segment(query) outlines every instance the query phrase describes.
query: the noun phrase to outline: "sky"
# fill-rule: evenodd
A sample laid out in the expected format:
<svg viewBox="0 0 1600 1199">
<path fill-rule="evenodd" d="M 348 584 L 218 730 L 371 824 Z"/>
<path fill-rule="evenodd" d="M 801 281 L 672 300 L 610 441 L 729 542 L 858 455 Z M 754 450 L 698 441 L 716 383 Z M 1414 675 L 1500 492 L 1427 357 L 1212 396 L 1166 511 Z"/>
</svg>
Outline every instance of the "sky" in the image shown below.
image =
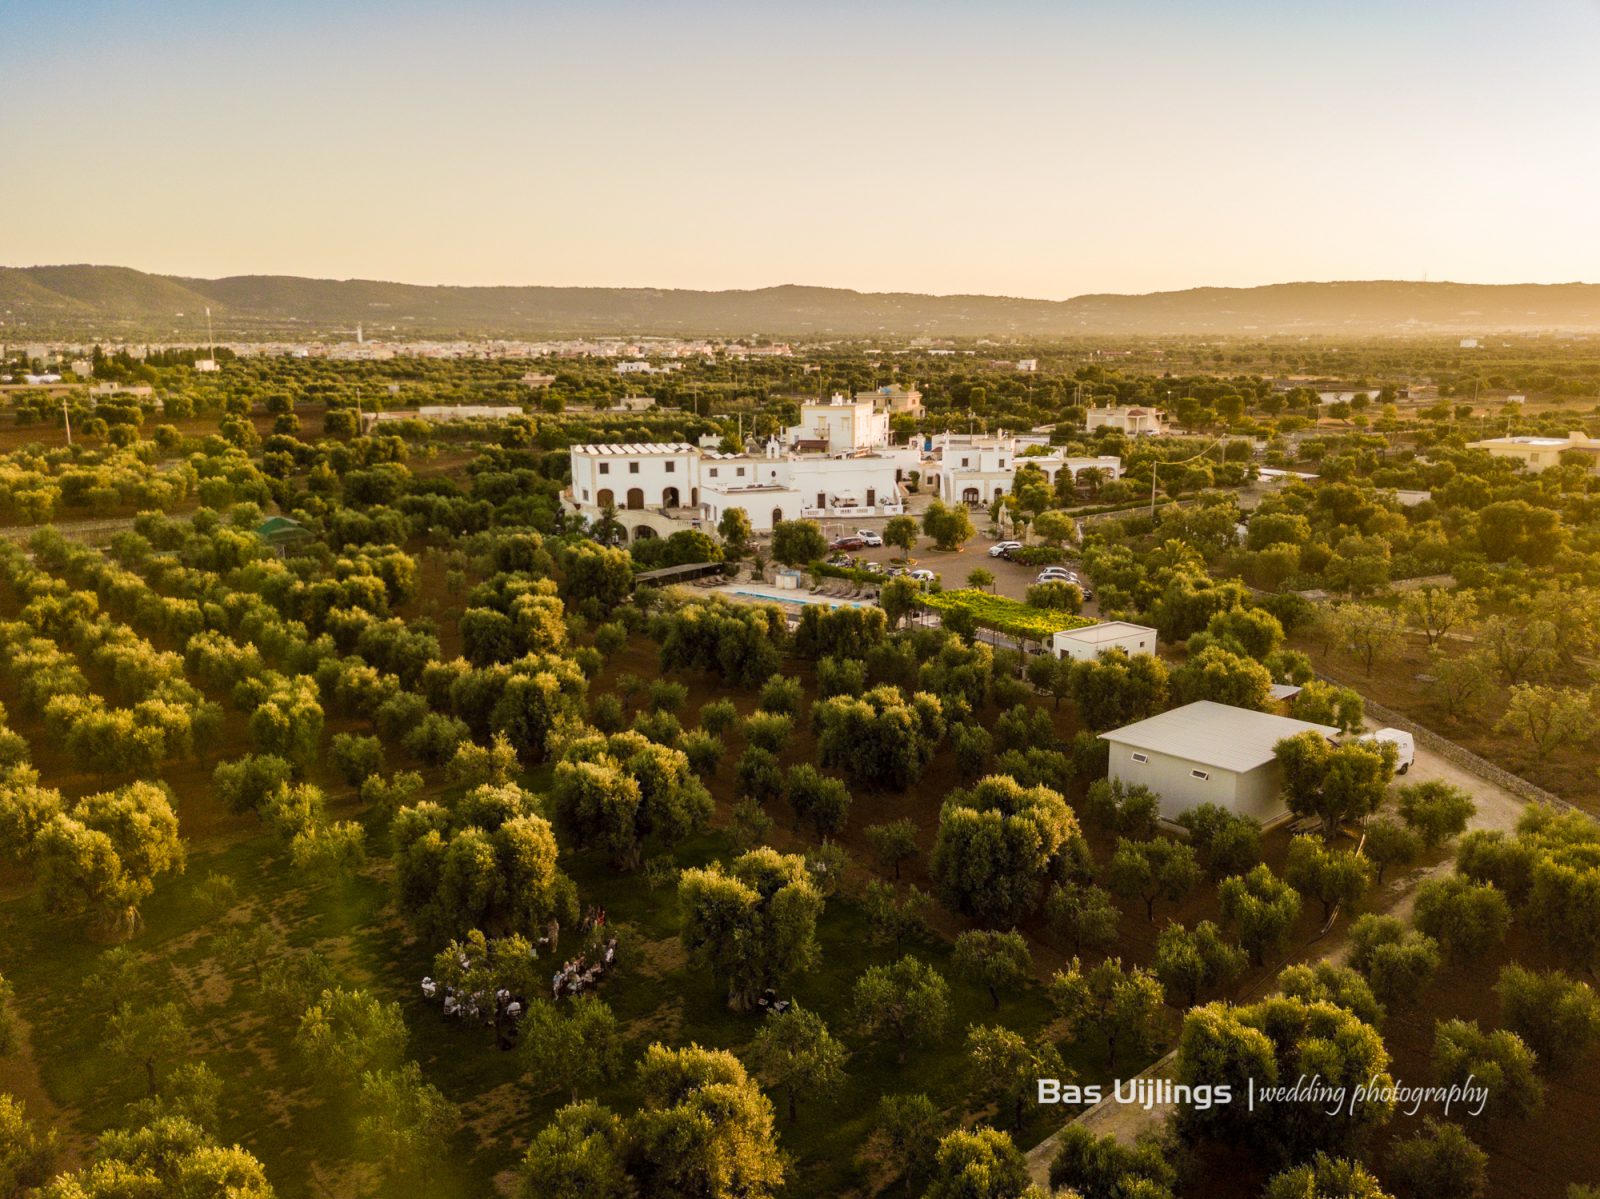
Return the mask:
<svg viewBox="0 0 1600 1199">
<path fill-rule="evenodd" d="M 1312 280 L 1377 278 L 1507 282 L 1600 281 L 1600 0 L 790 0 L 652 0 L 447 0 L 0 0 L 0 264 L 101 262 L 178 275 L 285 274 L 430 283 L 745 288 L 794 283 L 899 291 L 1045 297 Z"/>
</svg>

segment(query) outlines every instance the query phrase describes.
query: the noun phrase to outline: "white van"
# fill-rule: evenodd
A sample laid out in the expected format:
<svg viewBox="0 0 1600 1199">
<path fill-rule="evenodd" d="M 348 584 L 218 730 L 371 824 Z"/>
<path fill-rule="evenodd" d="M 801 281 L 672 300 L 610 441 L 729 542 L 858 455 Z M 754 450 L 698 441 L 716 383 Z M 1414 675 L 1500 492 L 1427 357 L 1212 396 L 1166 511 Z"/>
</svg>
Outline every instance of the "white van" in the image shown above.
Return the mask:
<svg viewBox="0 0 1600 1199">
<path fill-rule="evenodd" d="M 1394 744 L 1397 748 L 1396 775 L 1405 775 L 1415 760 L 1415 746 L 1413 734 L 1405 731 L 1392 728 L 1383 728 L 1363 735 L 1357 741 Z"/>
</svg>

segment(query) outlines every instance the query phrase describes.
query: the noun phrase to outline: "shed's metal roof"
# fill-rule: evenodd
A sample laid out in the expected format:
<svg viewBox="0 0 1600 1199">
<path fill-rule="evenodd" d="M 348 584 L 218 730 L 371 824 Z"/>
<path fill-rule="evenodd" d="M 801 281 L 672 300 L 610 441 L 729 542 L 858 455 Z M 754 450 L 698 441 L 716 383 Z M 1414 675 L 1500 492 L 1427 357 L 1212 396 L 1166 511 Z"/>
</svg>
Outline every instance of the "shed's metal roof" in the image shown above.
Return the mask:
<svg viewBox="0 0 1600 1199">
<path fill-rule="evenodd" d="M 1055 634 L 1055 638 L 1098 644 L 1138 634 L 1158 634 L 1155 628 L 1124 621 L 1108 621 L 1075 629 L 1062 630 Z"/>
<path fill-rule="evenodd" d="M 1339 733 L 1337 728 L 1208 701 L 1198 701 L 1100 735 L 1103 739 L 1135 748 L 1157 751 L 1200 764 L 1235 771 L 1248 771 L 1273 759 L 1276 742 L 1309 729 L 1331 738 Z"/>
</svg>

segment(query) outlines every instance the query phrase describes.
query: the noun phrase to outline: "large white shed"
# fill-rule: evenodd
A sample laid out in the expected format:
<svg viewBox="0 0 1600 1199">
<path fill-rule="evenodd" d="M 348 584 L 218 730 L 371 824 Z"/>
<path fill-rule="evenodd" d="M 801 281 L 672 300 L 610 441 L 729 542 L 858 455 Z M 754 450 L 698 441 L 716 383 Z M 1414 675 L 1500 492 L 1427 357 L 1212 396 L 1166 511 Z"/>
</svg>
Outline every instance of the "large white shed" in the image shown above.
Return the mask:
<svg viewBox="0 0 1600 1199">
<path fill-rule="evenodd" d="M 1268 826 L 1289 814 L 1282 795 L 1281 774 L 1273 749 L 1280 740 L 1311 729 L 1331 739 L 1339 734 L 1338 728 L 1208 701 L 1198 701 L 1100 735 L 1109 745 L 1108 777 L 1128 785 L 1145 785 L 1159 797 L 1159 815 L 1169 822 L 1207 801 Z"/>
</svg>

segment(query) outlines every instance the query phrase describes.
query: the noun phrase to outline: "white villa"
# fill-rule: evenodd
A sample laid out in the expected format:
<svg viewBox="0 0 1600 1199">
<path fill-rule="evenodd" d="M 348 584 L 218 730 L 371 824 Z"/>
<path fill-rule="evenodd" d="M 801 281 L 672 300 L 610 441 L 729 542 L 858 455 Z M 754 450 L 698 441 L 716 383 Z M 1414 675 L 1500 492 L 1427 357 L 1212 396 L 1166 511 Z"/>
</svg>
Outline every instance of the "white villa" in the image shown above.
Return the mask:
<svg viewBox="0 0 1600 1199">
<path fill-rule="evenodd" d="M 1052 487 L 1065 470 L 1075 479 L 1085 470 L 1101 470 L 1110 480 L 1122 477 L 1121 459 L 1116 456 L 1076 457 L 1055 453 L 1033 454 L 1024 452 L 1042 443 L 1042 438 L 1022 438 L 1002 433 L 995 436 L 975 437 L 946 433 L 933 441 L 931 457 L 922 467 L 925 480 L 943 502 L 985 505 L 1013 490 L 1017 467 L 1024 464 L 1040 470 Z"/>
<path fill-rule="evenodd" d="M 1093 432 L 1102 428 L 1115 429 L 1129 436 L 1161 435 L 1169 431 L 1166 414 L 1156 409 L 1137 406 L 1112 406 L 1108 407 L 1092 407 L 1086 411 L 1086 431 Z"/>
<path fill-rule="evenodd" d="M 616 509 L 630 540 L 699 527 L 713 528 L 729 508 L 743 508 L 756 532 L 769 532 L 778 521 L 797 519 L 841 520 L 898 515 L 906 511 L 900 483 L 923 463 L 916 446 L 893 447 L 888 444 L 888 415 L 876 412 L 872 400 L 849 400 L 837 395 L 832 401 L 803 404 L 800 424 L 769 440 L 761 450 L 731 453 L 685 443 L 579 445 L 571 448 L 572 486 L 562 496 L 566 508 L 594 522 L 608 506 Z"/>
<path fill-rule="evenodd" d="M 816 452 L 830 452 L 881 448 L 888 446 L 890 439 L 890 417 L 887 411 L 878 411 L 872 392 L 851 401 L 836 393 L 829 402 L 809 401 L 801 404 L 800 423 L 785 430 L 784 443 L 789 449 Z"/>
<path fill-rule="evenodd" d="M 910 388 L 888 385 L 871 392 L 857 393 L 854 398 L 857 402 L 866 401 L 872 402 L 878 412 L 894 415 L 908 414 L 920 418 L 923 414 L 922 395 L 914 386 Z"/>
<path fill-rule="evenodd" d="M 1482 440 L 1469 443 L 1468 448 L 1484 449 L 1493 457 L 1519 459 L 1530 473 L 1536 473 L 1560 464 L 1562 454 L 1569 451 L 1579 451 L 1589 455 L 1590 470 L 1600 469 L 1600 440 L 1589 438 L 1583 431 L 1572 431 L 1566 437 L 1512 436 Z"/>
</svg>

